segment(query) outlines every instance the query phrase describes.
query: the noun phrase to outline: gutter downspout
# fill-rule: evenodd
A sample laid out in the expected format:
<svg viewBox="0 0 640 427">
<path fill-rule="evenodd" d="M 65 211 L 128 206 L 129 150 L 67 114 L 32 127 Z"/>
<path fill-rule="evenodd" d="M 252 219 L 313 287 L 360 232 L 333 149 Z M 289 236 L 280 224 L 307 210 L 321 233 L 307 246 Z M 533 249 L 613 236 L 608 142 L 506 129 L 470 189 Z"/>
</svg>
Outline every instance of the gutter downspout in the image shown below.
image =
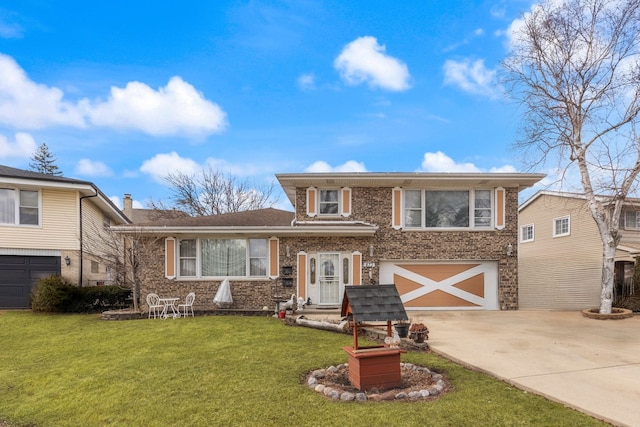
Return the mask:
<svg viewBox="0 0 640 427">
<path fill-rule="evenodd" d="M 82 207 L 82 203 L 83 199 L 97 197 L 99 192 L 92 186 L 94 190 L 95 194 L 88 196 L 81 196 L 79 200 L 79 231 L 80 235 L 79 240 L 80 245 L 79 260 L 79 282 L 78 280 L 79 287 L 82 287 L 83 267 L 83 224 Z"/>
</svg>

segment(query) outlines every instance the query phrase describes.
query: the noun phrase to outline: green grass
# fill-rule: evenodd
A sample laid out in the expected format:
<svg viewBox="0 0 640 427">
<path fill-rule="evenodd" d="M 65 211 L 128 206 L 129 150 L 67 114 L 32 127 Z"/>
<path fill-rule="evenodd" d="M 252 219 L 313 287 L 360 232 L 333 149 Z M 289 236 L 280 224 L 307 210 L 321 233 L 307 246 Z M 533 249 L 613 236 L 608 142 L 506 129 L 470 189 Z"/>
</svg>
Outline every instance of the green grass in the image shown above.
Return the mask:
<svg viewBox="0 0 640 427">
<path fill-rule="evenodd" d="M 211 316 L 172 320 L 101 321 L 96 315 L 45 315 L 22 311 L 0 313 L 0 419 L 17 426 L 273 426 L 425 426 L 528 426 L 532 425 L 575 426 L 604 425 L 592 418 L 431 354 L 410 352 L 402 356 L 402 360 L 446 372 L 455 390 L 432 402 L 337 402 L 327 400 L 305 385 L 302 380 L 307 371 L 345 362 L 348 356 L 341 348 L 352 343 L 352 336 L 300 327 L 290 327 L 273 318 Z"/>
</svg>

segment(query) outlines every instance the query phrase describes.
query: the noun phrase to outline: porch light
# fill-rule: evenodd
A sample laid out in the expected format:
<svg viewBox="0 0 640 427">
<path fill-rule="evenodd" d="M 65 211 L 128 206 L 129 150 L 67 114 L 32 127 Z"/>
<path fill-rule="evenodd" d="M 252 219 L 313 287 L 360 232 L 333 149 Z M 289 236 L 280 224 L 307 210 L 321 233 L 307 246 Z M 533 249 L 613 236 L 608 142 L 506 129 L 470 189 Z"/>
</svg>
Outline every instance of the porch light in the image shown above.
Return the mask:
<svg viewBox="0 0 640 427">
<path fill-rule="evenodd" d="M 509 243 L 506 248 L 506 255 L 508 256 L 512 256 L 513 254 L 513 245 L 510 243 Z"/>
<path fill-rule="evenodd" d="M 66 266 L 70 266 L 71 260 L 69 256 L 67 256 L 64 258 Z"/>
</svg>

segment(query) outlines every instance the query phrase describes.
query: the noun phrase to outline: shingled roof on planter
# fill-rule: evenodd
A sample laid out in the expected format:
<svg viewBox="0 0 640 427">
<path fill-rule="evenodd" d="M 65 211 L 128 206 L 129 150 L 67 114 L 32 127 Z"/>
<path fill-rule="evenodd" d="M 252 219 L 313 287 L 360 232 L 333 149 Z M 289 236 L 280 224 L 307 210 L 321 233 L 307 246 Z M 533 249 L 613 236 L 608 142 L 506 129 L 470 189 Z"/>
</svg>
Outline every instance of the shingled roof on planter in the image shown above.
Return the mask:
<svg viewBox="0 0 640 427">
<path fill-rule="evenodd" d="M 341 316 L 353 315 L 353 321 L 358 323 L 363 322 L 409 320 L 405 309 L 395 285 L 396 284 L 382 284 L 376 285 L 346 286 L 341 311 Z"/>
</svg>

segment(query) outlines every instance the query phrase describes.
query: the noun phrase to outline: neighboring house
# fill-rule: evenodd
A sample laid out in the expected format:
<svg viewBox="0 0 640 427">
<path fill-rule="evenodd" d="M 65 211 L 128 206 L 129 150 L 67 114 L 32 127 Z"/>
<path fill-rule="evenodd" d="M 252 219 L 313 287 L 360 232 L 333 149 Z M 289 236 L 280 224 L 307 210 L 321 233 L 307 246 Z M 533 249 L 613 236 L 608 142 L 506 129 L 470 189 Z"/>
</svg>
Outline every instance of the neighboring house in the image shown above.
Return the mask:
<svg viewBox="0 0 640 427">
<path fill-rule="evenodd" d="M 91 182 L 38 173 L 0 165 L 0 308 L 28 308 L 31 289 L 38 279 L 57 273 L 72 283 L 86 286 L 110 280 L 109 272 L 84 249 L 88 240 L 99 240 L 101 234 L 111 225 L 128 224 L 128 220 L 116 206 Z"/>
<path fill-rule="evenodd" d="M 296 295 L 318 306 L 339 307 L 346 285 L 395 283 L 407 310 L 440 309 L 463 309 L 510 310 L 518 308 L 517 215 L 519 191 L 538 182 L 545 175 L 509 173 L 309 173 L 305 174 L 278 174 L 277 178 L 294 207 L 296 212 L 267 209 L 205 217 L 164 220 L 142 225 L 113 227 L 118 232 L 147 236 L 152 245 L 144 255 L 142 273 L 138 279 L 142 296 L 150 292 L 182 298 L 192 291 L 197 294 L 196 309 L 214 309 L 213 298 L 222 280 L 230 278 L 233 308 L 248 309 L 274 308 L 274 295 Z"/>
<path fill-rule="evenodd" d="M 127 218 L 131 220 L 131 222 L 136 224 L 145 223 L 161 219 L 180 218 L 188 217 L 189 215 L 182 211 L 175 209 L 149 209 L 133 208 L 133 200 L 130 194 L 124 194 L 123 203 L 123 212 Z"/>
<path fill-rule="evenodd" d="M 519 207 L 519 267 L 520 273 L 519 294 L 520 308 L 535 309 L 576 310 L 600 306 L 603 247 L 597 227 L 588 208 L 585 196 L 580 194 L 545 191 L 539 191 Z M 615 270 L 617 291 L 631 287 L 635 257 L 640 255 L 640 200 L 632 199 L 624 206 L 620 226 L 621 238 L 616 255 Z"/>
</svg>

